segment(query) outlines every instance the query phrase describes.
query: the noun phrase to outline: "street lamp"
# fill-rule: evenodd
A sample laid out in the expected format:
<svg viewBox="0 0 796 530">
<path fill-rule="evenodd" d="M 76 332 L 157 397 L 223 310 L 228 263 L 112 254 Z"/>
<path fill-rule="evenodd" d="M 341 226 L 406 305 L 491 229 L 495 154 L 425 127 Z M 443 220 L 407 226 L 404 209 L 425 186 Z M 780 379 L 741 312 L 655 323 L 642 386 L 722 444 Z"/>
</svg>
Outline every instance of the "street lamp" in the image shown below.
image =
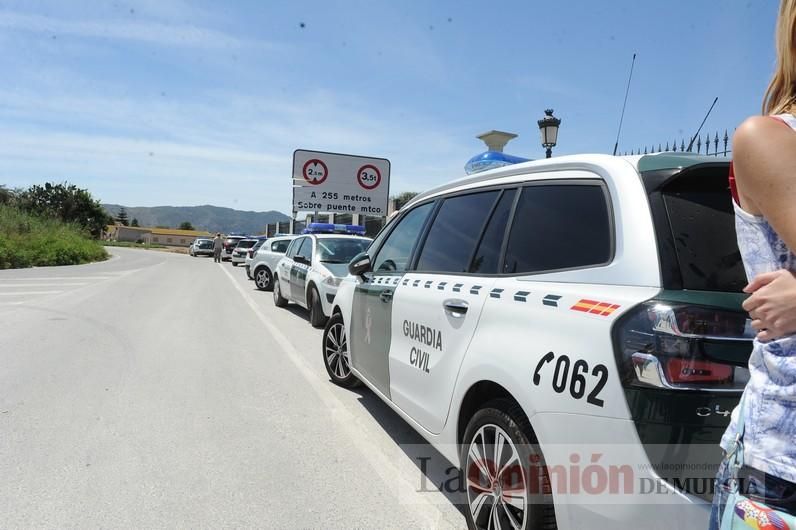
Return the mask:
<svg viewBox="0 0 796 530">
<path fill-rule="evenodd" d="M 546 149 L 546 158 L 551 158 L 552 154 L 552 147 L 556 146 L 559 126 L 560 126 L 561 120 L 553 116 L 553 109 L 545 109 L 545 117 L 537 122 L 540 130 L 542 146 Z"/>
</svg>

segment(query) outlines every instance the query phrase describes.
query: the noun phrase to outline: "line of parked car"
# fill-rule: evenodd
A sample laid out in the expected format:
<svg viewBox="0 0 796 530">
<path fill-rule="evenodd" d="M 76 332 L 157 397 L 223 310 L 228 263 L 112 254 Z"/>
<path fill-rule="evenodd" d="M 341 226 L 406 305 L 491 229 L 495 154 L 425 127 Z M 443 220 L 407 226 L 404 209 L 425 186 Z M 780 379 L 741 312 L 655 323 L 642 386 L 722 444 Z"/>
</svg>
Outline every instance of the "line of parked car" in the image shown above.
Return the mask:
<svg viewBox="0 0 796 530">
<path fill-rule="evenodd" d="M 292 302 L 308 310 L 310 323 L 315 327 L 323 327 L 330 316 L 333 302 L 340 281 L 348 274 L 348 264 L 352 258 L 368 248 L 372 240 L 364 236 L 364 226 L 321 223 L 312 223 L 300 235 L 277 235 L 269 238 L 257 236 L 229 235 L 223 241 L 222 260 L 231 262 L 233 266 L 243 265 L 248 278 L 254 281 L 258 291 L 273 291 L 275 306 L 283 307 Z M 189 250 L 190 256 L 213 255 L 213 240 L 200 238 L 194 241 Z"/>
<path fill-rule="evenodd" d="M 252 242 L 242 262 L 259 290 L 272 290 L 275 305 L 297 304 L 308 309 L 312 326 L 325 326 L 319 350 L 331 383 L 347 388 L 365 384 L 459 470 L 467 500 L 465 513 L 468 529 L 496 528 L 578 530 L 675 528 L 691 530 L 706 528 L 711 505 L 713 476 L 721 460 L 719 442 L 749 378 L 748 361 L 755 332 L 742 305 L 747 280 L 736 239 L 727 160 L 679 153 L 624 157 L 581 155 L 527 162 L 472 175 L 422 193 L 403 206 L 372 242 L 351 228 L 311 224 L 307 233 Z M 616 489 L 607 477 L 617 471 Z"/>
</svg>

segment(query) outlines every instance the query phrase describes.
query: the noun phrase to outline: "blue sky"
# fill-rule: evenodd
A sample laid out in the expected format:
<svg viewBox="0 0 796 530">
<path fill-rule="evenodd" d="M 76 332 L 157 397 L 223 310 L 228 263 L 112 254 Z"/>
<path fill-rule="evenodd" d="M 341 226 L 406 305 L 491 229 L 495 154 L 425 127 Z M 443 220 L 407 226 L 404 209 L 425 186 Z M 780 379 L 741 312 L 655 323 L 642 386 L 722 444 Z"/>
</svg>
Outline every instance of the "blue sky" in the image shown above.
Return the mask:
<svg viewBox="0 0 796 530">
<path fill-rule="evenodd" d="M 704 130 L 732 129 L 747 115 L 756 113 L 773 65 L 773 29 L 778 4 L 775 0 L 541 1 L 263 1 L 191 2 L 184 0 L 70 1 L 0 0 L 0 182 L 13 187 L 64 179 L 86 188 L 103 201 L 135 206 L 212 204 L 250 210 L 290 210 L 292 150 L 303 148 L 385 157 L 392 161 L 391 192 L 418 191 L 462 175 L 464 162 L 484 148 L 474 136 L 493 128 L 520 134 L 505 151 L 534 159 L 543 156 L 536 122 L 550 106 L 563 121 L 555 154 L 612 151 L 631 56 L 638 56 L 619 150 L 660 143 L 693 134 L 715 95 L 720 99 Z"/>
</svg>

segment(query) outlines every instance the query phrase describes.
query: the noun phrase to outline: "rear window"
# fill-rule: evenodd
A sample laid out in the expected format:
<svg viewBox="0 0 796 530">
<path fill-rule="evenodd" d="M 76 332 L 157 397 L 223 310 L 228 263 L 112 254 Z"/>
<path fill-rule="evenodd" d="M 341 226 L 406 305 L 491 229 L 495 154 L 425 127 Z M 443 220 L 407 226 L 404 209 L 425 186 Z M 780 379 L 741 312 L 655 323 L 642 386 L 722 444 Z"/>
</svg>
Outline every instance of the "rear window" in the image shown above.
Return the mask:
<svg viewBox="0 0 796 530">
<path fill-rule="evenodd" d="M 244 249 L 251 248 L 258 242 L 255 240 L 242 240 L 238 243 L 237 248 L 242 248 Z"/>
<path fill-rule="evenodd" d="M 317 246 L 319 253 L 319 261 L 327 263 L 349 263 L 356 255 L 366 251 L 370 243 L 370 239 L 339 238 L 341 239 L 319 238 L 317 242 Z"/>
<path fill-rule="evenodd" d="M 292 240 L 280 240 L 272 242 L 271 247 L 271 252 L 281 253 L 285 253 L 289 245 Z"/>
<path fill-rule="evenodd" d="M 198 248 L 205 249 L 214 247 L 213 246 L 213 242 L 211 241 L 206 240 L 204 241 L 200 241 L 198 244 Z"/>
<path fill-rule="evenodd" d="M 663 187 L 661 194 L 668 219 L 668 227 L 660 219 L 656 220 L 656 230 L 671 238 L 673 254 L 668 260 L 679 270 L 683 289 L 740 292 L 747 282 L 736 238 L 732 200 L 728 185 L 728 168 L 707 168 L 686 173 Z M 665 250 L 661 259 L 667 259 Z"/>
</svg>

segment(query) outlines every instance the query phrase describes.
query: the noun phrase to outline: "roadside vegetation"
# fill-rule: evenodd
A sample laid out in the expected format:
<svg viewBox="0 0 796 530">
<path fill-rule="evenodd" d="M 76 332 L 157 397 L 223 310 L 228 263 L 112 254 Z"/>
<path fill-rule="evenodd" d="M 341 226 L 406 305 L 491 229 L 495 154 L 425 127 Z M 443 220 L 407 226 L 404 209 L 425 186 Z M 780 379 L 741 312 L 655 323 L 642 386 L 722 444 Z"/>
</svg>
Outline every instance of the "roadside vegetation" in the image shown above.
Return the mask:
<svg viewBox="0 0 796 530">
<path fill-rule="evenodd" d="M 99 204 L 88 192 L 66 184 L 47 184 L 43 186 L 36 185 L 24 190 L 10 190 L 0 185 L 0 269 L 79 264 L 107 259 L 108 254 L 98 240 L 107 221 L 107 217 Z"/>
</svg>

